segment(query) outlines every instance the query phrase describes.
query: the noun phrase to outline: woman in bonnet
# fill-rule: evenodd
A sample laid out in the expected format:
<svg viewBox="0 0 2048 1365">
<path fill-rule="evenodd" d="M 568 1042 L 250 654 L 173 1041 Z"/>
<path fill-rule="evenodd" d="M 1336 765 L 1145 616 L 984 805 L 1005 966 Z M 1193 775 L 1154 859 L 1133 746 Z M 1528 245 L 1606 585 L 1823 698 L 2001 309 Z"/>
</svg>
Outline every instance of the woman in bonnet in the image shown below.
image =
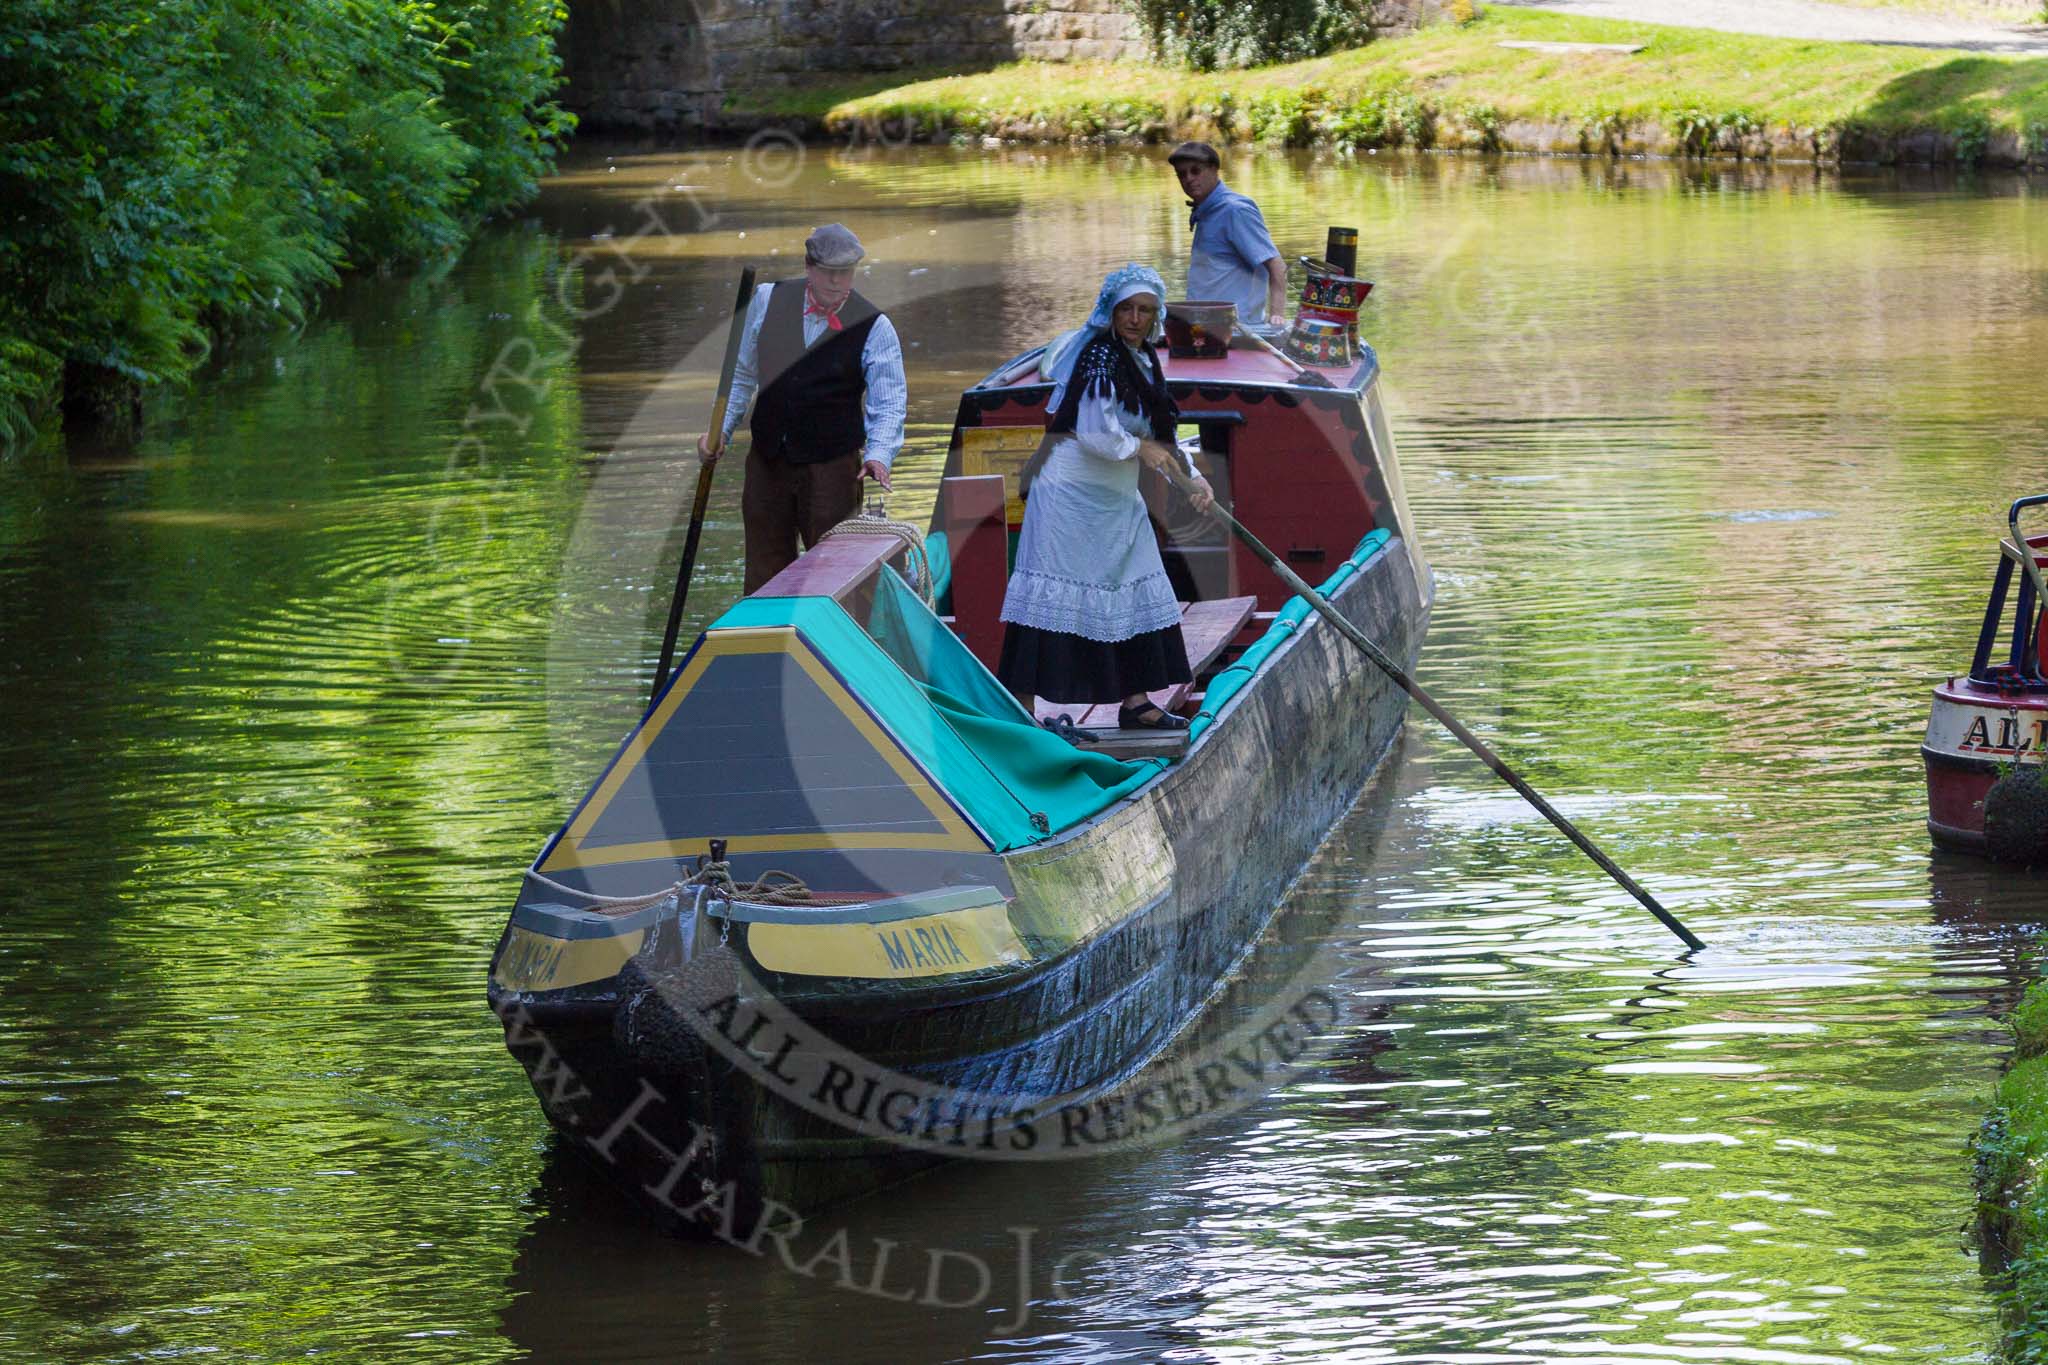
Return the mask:
<svg viewBox="0 0 2048 1365">
<path fill-rule="evenodd" d="M 1080 705 L 1117 700 L 1121 727 L 1184 728 L 1188 722 L 1153 705 L 1146 693 L 1191 680 L 1176 595 L 1165 572 L 1138 485 L 1140 465 L 1156 469 L 1182 457 L 1176 443 L 1177 413 L 1153 345 L 1160 339 L 1164 282 L 1151 268 L 1131 263 L 1109 274 L 1085 325 L 1058 338 L 1047 350 L 1041 369 L 1054 380 L 1045 459 L 1030 487 L 1013 569 L 1000 618 L 1007 624 L 997 675 L 1029 710 L 1035 698 Z M 1190 465 L 1196 509 L 1206 511 L 1215 499 L 1206 481 Z"/>
</svg>

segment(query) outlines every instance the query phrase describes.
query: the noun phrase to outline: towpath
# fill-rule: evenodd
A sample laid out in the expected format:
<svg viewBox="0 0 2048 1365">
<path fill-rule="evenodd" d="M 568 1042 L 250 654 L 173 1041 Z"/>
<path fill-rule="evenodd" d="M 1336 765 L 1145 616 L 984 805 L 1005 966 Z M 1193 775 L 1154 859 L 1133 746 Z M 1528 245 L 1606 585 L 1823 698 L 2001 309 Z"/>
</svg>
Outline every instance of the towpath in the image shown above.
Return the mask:
<svg viewBox="0 0 2048 1365">
<path fill-rule="evenodd" d="M 1490 0 L 1490 3 L 1594 17 L 1782 37 L 1860 42 L 1970 51 L 1999 55 L 2048 56 L 2048 25 L 2007 26 L 1893 9 L 1852 7 L 1813 0 Z"/>
</svg>

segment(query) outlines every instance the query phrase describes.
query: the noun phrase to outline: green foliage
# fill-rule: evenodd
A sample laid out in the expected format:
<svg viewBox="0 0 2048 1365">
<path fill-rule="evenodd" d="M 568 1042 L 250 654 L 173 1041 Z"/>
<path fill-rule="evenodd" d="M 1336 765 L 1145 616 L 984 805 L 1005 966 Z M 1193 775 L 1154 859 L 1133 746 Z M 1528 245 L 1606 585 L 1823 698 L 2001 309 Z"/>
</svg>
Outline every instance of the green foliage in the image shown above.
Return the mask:
<svg viewBox="0 0 2048 1365">
<path fill-rule="evenodd" d="M 1707 155 L 1719 150 L 1738 150 L 1743 139 L 1759 131 L 1762 125 L 1747 110 L 1739 109 L 1711 112 L 1692 105 L 1678 111 L 1673 117 L 1673 125 L 1687 151 L 1695 155 Z"/>
<path fill-rule="evenodd" d="M 445 42 L 439 55 L 443 99 L 452 131 L 466 147 L 470 210 L 487 216 L 526 202 L 553 163 L 553 147 L 573 130 L 574 118 L 552 102 L 561 74 L 553 37 L 567 16 L 563 0 L 444 0 L 433 8 L 445 25 Z"/>
<path fill-rule="evenodd" d="M 2008 1022 L 2017 1040 L 2015 1064 L 1998 1083 L 1993 1112 L 1985 1119 L 1973 1143 L 1978 1237 L 1999 1269 L 1997 1281 L 2008 1327 L 2003 1358 L 2013 1362 L 2048 1362 L 2048 1190 L 2043 1190 L 2040 1174 L 2048 1153 L 2048 990 L 2040 983 L 2030 986 Z"/>
<path fill-rule="evenodd" d="M 346 264 L 382 268 L 446 255 L 482 218 L 527 198 L 569 120 L 549 99 L 560 74 L 552 39 L 564 15 L 556 0 L 328 0 L 303 7 L 278 0 L 15 0 L 0 40 L 0 226 L 0 444 L 22 440 L 60 385 L 146 388 L 182 380 L 207 352 L 211 336 L 267 321 L 299 323 L 308 299 Z"/>
<path fill-rule="evenodd" d="M 2025 1061 L 2048 1054 L 2048 992 L 2036 989 L 2028 989 L 2009 1021 L 2015 1036 L 2017 1060 Z"/>
<path fill-rule="evenodd" d="M 1076 112 L 1074 130 L 1088 137 L 1124 137 L 1163 123 L 1166 116 L 1164 108 L 1157 102 L 1140 98 L 1136 99 L 1111 98 L 1091 104 Z M 981 131 L 994 122 L 988 111 L 971 107 L 954 114 L 954 121 L 972 131 Z"/>
<path fill-rule="evenodd" d="M 1382 116 L 1385 126 L 1401 143 L 1418 148 L 1432 146 L 1436 113 L 1433 106 L 1411 91 L 1398 90 L 1385 97 L 1382 108 Z"/>
<path fill-rule="evenodd" d="M 1320 92 L 1310 89 L 1289 89 L 1276 91 L 1253 100 L 1245 108 L 1245 116 L 1251 135 L 1255 140 L 1282 145 L 1305 145 L 1311 141 L 1317 125 L 1316 112 L 1321 102 Z"/>
<path fill-rule="evenodd" d="M 1458 115 L 1461 122 L 1478 135 L 1478 150 L 1492 152 L 1501 150 L 1501 131 L 1505 121 L 1499 110 L 1493 105 L 1484 103 L 1473 103 L 1462 107 Z"/>
<path fill-rule="evenodd" d="M 1387 127 L 1384 104 L 1378 100 L 1363 100 L 1326 111 L 1319 130 L 1323 139 L 1338 147 L 1373 147 L 1387 144 L 1394 140 Z"/>
<path fill-rule="evenodd" d="M 1992 131 L 1989 119 L 1980 110 L 1969 110 L 1956 118 L 1948 130 L 1954 142 L 1956 160 L 1961 166 L 1976 166 L 1982 162 Z"/>
<path fill-rule="evenodd" d="M 1204 71 L 1294 61 L 1364 42 L 1369 36 L 1367 0 L 1132 0 L 1155 54 L 1166 60 Z"/>
</svg>

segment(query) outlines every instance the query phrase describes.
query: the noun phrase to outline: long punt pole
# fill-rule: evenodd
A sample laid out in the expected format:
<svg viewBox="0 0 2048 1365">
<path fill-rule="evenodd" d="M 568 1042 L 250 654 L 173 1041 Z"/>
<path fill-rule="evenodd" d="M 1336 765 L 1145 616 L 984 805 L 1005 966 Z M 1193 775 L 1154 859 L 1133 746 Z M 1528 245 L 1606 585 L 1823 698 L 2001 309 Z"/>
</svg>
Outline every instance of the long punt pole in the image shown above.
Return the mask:
<svg viewBox="0 0 2048 1365">
<path fill-rule="evenodd" d="M 695 498 L 650 701 L 658 697 L 669 677 L 686 599 L 696 560 L 717 461 L 715 456 L 723 453 L 723 428 L 747 314 L 755 284 L 756 268 L 748 265 L 742 271 L 709 430 L 714 458 L 700 463 Z"/>
<path fill-rule="evenodd" d="M 1486 745 L 1357 627 L 1223 508 L 1212 505 L 1211 513 L 1231 528 L 1241 541 L 1295 593 L 1300 596 L 1491 769 L 1692 950 L 1700 950 L 1706 945 Z M 1162 468 L 1172 483 L 1185 494 L 1194 491 L 1185 474 L 1168 462 Z"/>
</svg>

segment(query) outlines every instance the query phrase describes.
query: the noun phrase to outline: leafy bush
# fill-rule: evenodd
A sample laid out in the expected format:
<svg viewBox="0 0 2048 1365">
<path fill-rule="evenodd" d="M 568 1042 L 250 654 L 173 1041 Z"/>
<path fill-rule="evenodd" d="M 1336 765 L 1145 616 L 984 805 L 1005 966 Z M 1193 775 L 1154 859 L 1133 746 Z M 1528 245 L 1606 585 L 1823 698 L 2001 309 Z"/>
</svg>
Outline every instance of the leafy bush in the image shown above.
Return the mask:
<svg viewBox="0 0 2048 1365">
<path fill-rule="evenodd" d="M 1370 0 L 1132 0 L 1156 56 L 1203 71 L 1294 61 L 1361 43 L 1371 36 L 1366 17 Z"/>
<path fill-rule="evenodd" d="M 1977 1237 L 1996 1272 L 1995 1282 L 2008 1329 L 2001 1358 L 2014 1362 L 2048 1362 L 2048 1192 L 2039 1176 L 2048 1157 L 2048 1043 L 2048 987 L 2039 982 L 2030 986 L 2008 1022 L 2016 1038 L 2015 1063 L 1997 1084 L 1993 1108 L 1973 1141 Z"/>
<path fill-rule="evenodd" d="M 455 249 L 479 220 L 528 197 L 569 120 L 550 100 L 560 72 L 552 38 L 564 15 L 556 0 L 339 0 L 304 7 L 281 0 L 16 0 L 0 36 L 0 271 L 0 444 L 22 439 L 61 385 L 67 402 L 111 407 L 96 390 L 132 394 L 186 377 L 217 335 L 267 319 L 301 321 L 307 300 L 345 265 L 382 267 L 429 258 Z"/>
<path fill-rule="evenodd" d="M 1949 129 L 1954 142 L 1956 163 L 1965 166 L 1975 166 L 1981 164 L 1990 139 L 1991 127 L 1988 117 L 1980 111 L 1972 110 L 1956 119 Z"/>
</svg>

